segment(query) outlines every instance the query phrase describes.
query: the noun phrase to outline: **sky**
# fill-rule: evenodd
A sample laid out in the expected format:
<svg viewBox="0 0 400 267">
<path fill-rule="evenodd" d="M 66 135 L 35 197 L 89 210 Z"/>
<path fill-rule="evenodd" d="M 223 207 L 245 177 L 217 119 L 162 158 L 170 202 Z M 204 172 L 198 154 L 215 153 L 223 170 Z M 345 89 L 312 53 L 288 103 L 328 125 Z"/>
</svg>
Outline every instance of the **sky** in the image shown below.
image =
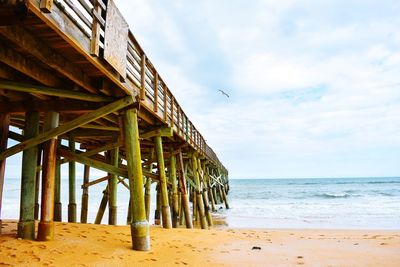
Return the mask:
<svg viewBox="0 0 400 267">
<path fill-rule="evenodd" d="M 312 1 L 271 0 L 267 1 L 212 0 L 192 1 L 176 0 L 172 1 L 152 0 L 116 0 L 117 4 L 144 50 L 189 117 L 228 169 L 231 178 L 345 177 L 400 176 L 400 1 L 338 0 Z M 223 96 L 218 89 L 228 92 L 230 97 Z"/>
</svg>

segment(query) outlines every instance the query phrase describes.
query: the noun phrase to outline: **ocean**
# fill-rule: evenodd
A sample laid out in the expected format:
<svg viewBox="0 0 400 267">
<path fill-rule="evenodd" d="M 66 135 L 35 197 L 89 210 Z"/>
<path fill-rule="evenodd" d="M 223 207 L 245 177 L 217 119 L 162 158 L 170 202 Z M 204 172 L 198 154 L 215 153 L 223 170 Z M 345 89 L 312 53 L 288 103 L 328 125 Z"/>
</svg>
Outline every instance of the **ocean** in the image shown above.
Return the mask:
<svg viewBox="0 0 400 267">
<path fill-rule="evenodd" d="M 231 179 L 228 197 L 230 206 L 230 210 L 218 209 L 217 216 L 224 217 L 228 227 L 239 228 L 262 228 L 335 229 L 400 229 L 400 177 L 394 178 L 342 178 L 320 179 Z M 2 218 L 8 218 L 15 219 L 19 217 L 20 180 L 14 178 L 6 179 L 4 188 Z M 88 221 L 93 222 L 100 202 L 105 184 L 98 184 L 90 188 Z M 127 189 L 120 184 L 118 198 L 118 224 L 125 224 L 129 194 Z M 62 182 L 63 221 L 67 221 L 68 185 L 68 180 L 64 178 Z M 81 193 L 80 184 L 82 179 L 77 179 L 76 197 L 78 210 L 77 212 L 79 221 Z M 155 194 L 153 185 L 151 220 L 153 223 L 155 204 Z M 102 223 L 107 223 L 107 211 L 103 219 Z"/>
<path fill-rule="evenodd" d="M 400 177 L 393 178 L 340 178 L 318 179 L 250 179 L 230 180 L 229 202 L 231 209 L 226 211 L 220 210 L 221 216 L 226 216 L 226 220 L 229 227 L 240 228 L 295 228 L 344 229 L 400 229 Z"/>
</svg>

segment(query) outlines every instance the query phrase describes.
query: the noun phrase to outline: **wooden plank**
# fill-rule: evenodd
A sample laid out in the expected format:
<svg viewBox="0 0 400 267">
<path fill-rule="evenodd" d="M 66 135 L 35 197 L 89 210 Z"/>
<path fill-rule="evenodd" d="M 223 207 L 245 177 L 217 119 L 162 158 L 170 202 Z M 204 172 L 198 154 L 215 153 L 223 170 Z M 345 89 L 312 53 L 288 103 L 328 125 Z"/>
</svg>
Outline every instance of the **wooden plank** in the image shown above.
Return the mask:
<svg viewBox="0 0 400 267">
<path fill-rule="evenodd" d="M 0 80 L 0 89 L 4 89 L 22 92 L 39 94 L 62 97 L 79 100 L 83 100 L 93 102 L 103 102 L 112 101 L 113 99 L 112 97 L 108 97 L 104 96 L 81 92 L 70 90 L 60 89 L 49 87 L 35 85 L 20 83 L 5 81 Z"/>
<path fill-rule="evenodd" d="M 106 176 L 105 176 L 101 178 L 95 180 L 82 184 L 81 188 L 83 188 L 81 189 L 87 188 L 93 185 L 97 184 L 101 182 L 106 181 L 110 178 L 109 177 L 108 175 Z M 85 166 L 87 166 L 86 164 Z"/>
<path fill-rule="evenodd" d="M 11 67 L 16 70 L 30 77 L 35 80 L 48 86 L 57 86 L 62 84 L 61 80 L 56 77 L 47 70 L 40 67 L 32 60 L 25 57 L 18 53 L 14 50 L 10 48 L 5 46 L 4 43 L 0 42 L 0 61 Z M 7 27 L 0 27 L 2 29 Z"/>
<path fill-rule="evenodd" d="M 105 38 L 104 43 L 104 58 L 121 76 L 124 80 L 126 77 L 127 53 L 128 37 L 129 26 L 116 6 L 113 0 L 108 0 L 107 4 L 106 17 L 105 33 L 104 34 Z"/>
<path fill-rule="evenodd" d="M 93 64 L 122 90 L 130 95 L 135 96 L 136 94 L 136 90 L 135 85 L 131 83 L 126 83 L 122 84 L 119 79 L 119 75 L 115 73 L 109 71 L 106 67 L 103 61 L 96 57 L 92 57 L 89 53 L 90 49 L 90 41 L 88 37 L 77 27 L 71 19 L 66 16 L 60 8 L 56 5 L 53 6 L 52 12 L 47 14 L 41 12 L 36 1 L 28 1 L 27 4 L 30 11 L 38 17 L 74 48 L 86 58 L 89 62 Z"/>
<path fill-rule="evenodd" d="M 97 20 L 93 20 L 92 26 L 92 30 L 90 42 L 90 52 L 89 50 L 90 55 L 98 57 L 99 56 L 100 46 L 100 28 L 101 28 Z M 97 14 L 101 12 L 101 8 L 97 0 L 95 0 L 93 6 L 94 6 L 91 13 L 92 13 L 93 17 L 96 18 Z"/>
<path fill-rule="evenodd" d="M 161 127 L 161 128 L 154 130 L 152 130 L 148 132 L 140 134 L 140 138 L 143 139 L 147 139 L 158 136 L 167 137 L 172 137 L 173 135 L 173 129 L 170 127 Z"/>
<path fill-rule="evenodd" d="M 85 72 L 56 51 L 48 46 L 45 42 L 22 27 L 17 25 L 13 25 L 8 27 L 0 27 L 0 33 L 5 37 L 16 45 L 20 46 L 23 51 L 32 55 L 39 59 L 43 63 L 56 70 L 70 79 L 74 82 L 90 92 L 95 93 L 97 92 L 96 88 L 91 84 L 89 77 L 85 73 Z"/>
<path fill-rule="evenodd" d="M 90 111 L 95 110 L 108 103 L 86 102 L 68 99 L 53 99 L 50 101 L 33 100 L 29 100 L 15 101 L 6 102 L 2 102 L 0 106 L 0 113 L 4 112 L 15 113 L 19 113 L 31 111 L 36 111 L 45 112 L 53 110 L 58 112 L 69 113 L 81 113 Z"/>
<path fill-rule="evenodd" d="M 40 10 L 45 13 L 50 13 L 53 5 L 53 0 L 40 0 Z"/>
<path fill-rule="evenodd" d="M 64 157 L 71 161 L 75 161 L 85 165 L 113 174 L 124 177 L 128 177 L 127 169 L 123 169 L 104 162 L 88 158 L 79 154 L 73 153 L 65 149 L 60 149 L 59 152 L 60 156 Z"/>
<path fill-rule="evenodd" d="M 15 154 L 23 150 L 44 142 L 50 139 L 68 132 L 81 126 L 97 119 L 105 115 L 130 105 L 133 104 L 134 101 L 132 97 L 128 96 L 128 97 L 123 98 L 92 112 L 86 114 L 58 127 L 38 135 L 37 137 L 24 141 L 0 153 L 0 160 Z"/>
</svg>

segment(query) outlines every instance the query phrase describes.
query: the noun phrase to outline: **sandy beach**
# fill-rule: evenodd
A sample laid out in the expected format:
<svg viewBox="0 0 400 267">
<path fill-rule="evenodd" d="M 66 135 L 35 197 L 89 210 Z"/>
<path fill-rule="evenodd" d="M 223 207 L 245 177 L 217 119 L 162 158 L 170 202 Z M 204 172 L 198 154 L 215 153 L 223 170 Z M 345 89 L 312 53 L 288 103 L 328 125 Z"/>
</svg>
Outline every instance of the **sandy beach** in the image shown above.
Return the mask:
<svg viewBox="0 0 400 267">
<path fill-rule="evenodd" d="M 400 231 L 352 230 L 278 230 L 222 229 L 202 230 L 198 229 L 188 230 L 183 228 L 168 230 L 157 227 L 151 227 L 151 236 L 152 246 L 150 252 L 139 252 L 131 250 L 130 231 L 129 226 L 115 226 L 67 223 L 56 223 L 56 235 L 54 241 L 41 242 L 16 239 L 16 221 L 3 221 L 3 231 L 0 237 L 0 266 L 169 266 L 174 265 L 201 266 L 400 266 Z"/>
</svg>

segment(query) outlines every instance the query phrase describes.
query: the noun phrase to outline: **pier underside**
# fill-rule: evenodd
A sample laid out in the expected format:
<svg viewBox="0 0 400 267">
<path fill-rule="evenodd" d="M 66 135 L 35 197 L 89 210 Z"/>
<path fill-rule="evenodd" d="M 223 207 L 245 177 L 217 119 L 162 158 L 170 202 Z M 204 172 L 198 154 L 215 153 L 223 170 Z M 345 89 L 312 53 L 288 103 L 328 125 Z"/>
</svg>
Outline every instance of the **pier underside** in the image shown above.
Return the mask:
<svg viewBox="0 0 400 267">
<path fill-rule="evenodd" d="M 138 250 L 150 250 L 149 230 L 150 186 L 156 182 L 159 194 L 156 213 L 164 228 L 178 227 L 181 223 L 192 229 L 194 218 L 205 229 L 213 225 L 211 214 L 216 204 L 223 203 L 229 208 L 226 195 L 229 191 L 228 172 L 186 115 L 130 31 L 127 24 L 112 0 L 104 2 L 100 0 L 26 1 L 8 0 L 0 3 L 0 201 L 0 213 L 7 158 L 22 152 L 21 201 L 18 236 L 25 239 L 52 240 L 54 236 L 54 221 L 61 221 L 61 190 L 69 190 L 68 221 L 87 223 L 89 187 L 100 182 L 104 184 L 103 198 L 94 223 L 101 223 L 103 215 L 108 206 L 109 224 L 115 224 L 118 204 L 117 187 L 123 186 L 130 190 L 128 222 L 131 226 L 132 248 Z M 60 168 L 61 164 L 69 164 L 69 188 L 60 188 Z M 77 213 L 75 183 L 82 181 L 82 204 L 80 217 Z M 90 168 L 104 171 L 107 176 L 90 179 Z M 76 163 L 84 164 L 84 177 L 76 177 Z M 39 220 L 39 227 L 35 230 L 35 220 Z"/>
</svg>

